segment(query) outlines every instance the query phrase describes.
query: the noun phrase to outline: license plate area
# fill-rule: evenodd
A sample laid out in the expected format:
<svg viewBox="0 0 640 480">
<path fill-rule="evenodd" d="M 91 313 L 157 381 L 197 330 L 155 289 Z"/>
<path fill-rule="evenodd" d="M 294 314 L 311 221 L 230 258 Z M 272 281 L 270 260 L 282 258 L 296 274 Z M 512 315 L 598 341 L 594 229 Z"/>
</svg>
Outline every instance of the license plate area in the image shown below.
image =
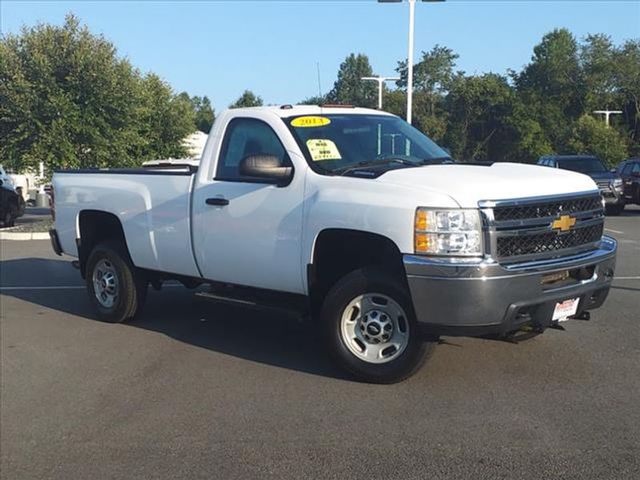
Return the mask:
<svg viewBox="0 0 640 480">
<path fill-rule="evenodd" d="M 553 314 L 552 321 L 565 321 L 570 317 L 576 314 L 579 304 L 579 298 L 573 298 L 556 303 Z"/>
</svg>

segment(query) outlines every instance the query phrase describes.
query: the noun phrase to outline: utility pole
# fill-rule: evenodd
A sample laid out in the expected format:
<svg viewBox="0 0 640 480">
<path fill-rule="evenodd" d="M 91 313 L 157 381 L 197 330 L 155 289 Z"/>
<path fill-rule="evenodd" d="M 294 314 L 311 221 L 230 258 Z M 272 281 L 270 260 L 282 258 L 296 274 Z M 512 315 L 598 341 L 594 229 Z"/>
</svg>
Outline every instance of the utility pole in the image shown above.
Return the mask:
<svg viewBox="0 0 640 480">
<path fill-rule="evenodd" d="M 397 77 L 385 77 L 380 76 L 376 77 L 361 77 L 361 80 L 368 81 L 378 81 L 378 110 L 382 110 L 382 106 L 383 84 L 387 81 L 396 81 L 401 79 Z"/>
<path fill-rule="evenodd" d="M 413 82 L 414 38 L 415 16 L 415 0 L 409 0 L 409 28 L 408 51 L 408 66 L 407 89 L 407 117 L 406 121 L 410 124 L 412 124 L 412 110 L 413 88 Z"/>
<path fill-rule="evenodd" d="M 412 121 L 412 109 L 413 87 L 413 67 L 414 45 L 415 4 L 417 0 L 407 0 L 409 5 L 409 27 L 408 50 L 407 65 L 408 69 L 407 86 L 407 121 L 410 125 Z M 400 3 L 404 0 L 378 0 L 379 3 Z M 443 2 L 446 0 L 420 0 L 424 2 Z"/>
<path fill-rule="evenodd" d="M 605 122 L 607 127 L 611 126 L 610 125 L 610 116 L 616 114 L 621 114 L 624 112 L 617 110 L 596 110 L 598 111 L 593 111 L 594 114 L 600 114 L 605 115 Z"/>
</svg>

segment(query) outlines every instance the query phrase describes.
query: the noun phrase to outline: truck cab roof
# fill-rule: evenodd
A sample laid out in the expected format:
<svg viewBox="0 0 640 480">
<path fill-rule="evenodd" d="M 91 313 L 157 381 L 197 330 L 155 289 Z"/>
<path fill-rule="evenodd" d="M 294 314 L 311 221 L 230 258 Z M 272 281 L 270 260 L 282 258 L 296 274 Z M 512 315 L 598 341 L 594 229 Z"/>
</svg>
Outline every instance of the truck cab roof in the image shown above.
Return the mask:
<svg viewBox="0 0 640 480">
<path fill-rule="evenodd" d="M 250 115 L 256 112 L 270 112 L 282 118 L 286 118 L 294 116 L 303 115 L 351 114 L 370 115 L 376 115 L 393 116 L 395 115 L 382 111 L 373 109 L 356 107 L 345 105 L 282 105 L 280 106 L 271 106 L 251 107 L 231 109 L 235 116 Z"/>
</svg>

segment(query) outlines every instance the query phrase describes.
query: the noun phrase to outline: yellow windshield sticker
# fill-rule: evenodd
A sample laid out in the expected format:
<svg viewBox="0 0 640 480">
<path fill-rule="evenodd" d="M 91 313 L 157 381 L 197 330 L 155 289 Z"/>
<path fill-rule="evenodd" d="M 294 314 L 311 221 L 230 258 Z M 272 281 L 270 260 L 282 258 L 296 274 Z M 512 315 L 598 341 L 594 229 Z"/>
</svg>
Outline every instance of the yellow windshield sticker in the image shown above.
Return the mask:
<svg viewBox="0 0 640 480">
<path fill-rule="evenodd" d="M 295 118 L 291 122 L 292 127 L 301 127 L 305 128 L 318 127 L 325 126 L 331 123 L 330 119 L 326 117 L 314 116 L 304 116 Z"/>
<path fill-rule="evenodd" d="M 342 157 L 337 147 L 333 141 L 326 139 L 309 139 L 306 143 L 307 147 L 314 162 L 329 160 L 340 160 Z"/>
</svg>

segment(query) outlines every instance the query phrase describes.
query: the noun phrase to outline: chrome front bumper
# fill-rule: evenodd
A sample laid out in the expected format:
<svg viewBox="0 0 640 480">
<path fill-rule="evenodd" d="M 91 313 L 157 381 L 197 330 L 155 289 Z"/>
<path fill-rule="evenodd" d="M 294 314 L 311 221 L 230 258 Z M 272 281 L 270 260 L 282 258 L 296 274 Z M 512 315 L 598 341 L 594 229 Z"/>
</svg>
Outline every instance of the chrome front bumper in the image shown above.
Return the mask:
<svg viewBox="0 0 640 480">
<path fill-rule="evenodd" d="M 616 205 L 625 203 L 625 199 L 623 190 L 618 190 L 612 187 L 608 187 L 606 188 L 600 188 L 600 193 L 604 200 L 606 205 Z"/>
<path fill-rule="evenodd" d="M 549 260 L 535 261 L 504 266 L 487 259 L 449 259 L 408 255 L 404 255 L 404 264 L 414 308 L 419 323 L 425 333 L 472 336 L 511 333 L 527 323 L 542 329 L 552 325 L 551 320 L 556 303 L 567 299 L 580 298 L 578 313 L 597 308 L 605 301 L 614 275 L 617 245 L 615 239 L 604 236 L 597 249 L 582 254 Z M 571 277 L 564 282 L 546 283 L 554 273 L 570 272 Z"/>
</svg>

